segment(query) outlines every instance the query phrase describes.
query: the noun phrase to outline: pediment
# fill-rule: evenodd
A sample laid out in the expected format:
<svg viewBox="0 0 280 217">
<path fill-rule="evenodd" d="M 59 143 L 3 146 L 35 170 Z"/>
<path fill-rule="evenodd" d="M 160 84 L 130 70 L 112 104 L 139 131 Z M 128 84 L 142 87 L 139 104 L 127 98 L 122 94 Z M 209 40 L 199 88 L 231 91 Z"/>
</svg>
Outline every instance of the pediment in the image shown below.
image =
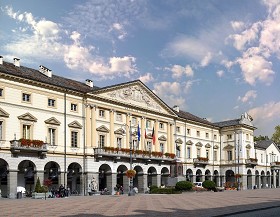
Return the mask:
<svg viewBox="0 0 280 217">
<path fill-rule="evenodd" d="M 205 146 L 206 148 L 210 148 L 211 146 L 208 142 Z"/>
<path fill-rule="evenodd" d="M 123 135 L 125 134 L 125 131 L 121 128 L 120 128 L 116 130 L 115 129 L 114 134 Z"/>
<path fill-rule="evenodd" d="M 220 147 L 218 145 L 213 145 L 215 146 L 212 148 L 217 149 Z"/>
<path fill-rule="evenodd" d="M 200 142 L 199 142 L 195 144 L 197 145 L 195 146 L 201 147 L 204 145 Z"/>
<path fill-rule="evenodd" d="M 98 127 L 96 130 L 100 132 L 109 133 L 109 130 L 106 126 L 102 125 L 103 126 Z"/>
<path fill-rule="evenodd" d="M 146 136 L 146 138 L 151 139 L 152 139 L 152 134 L 150 133 L 149 132 Z"/>
<path fill-rule="evenodd" d="M 61 123 L 54 117 L 52 117 L 46 120 L 45 121 L 46 124 L 55 125 L 60 125 Z"/>
<path fill-rule="evenodd" d="M 25 113 L 25 114 L 18 116 L 18 119 L 27 121 L 36 122 L 37 122 L 37 118 L 33 116 L 33 115 L 29 113 Z"/>
<path fill-rule="evenodd" d="M 158 140 L 163 141 L 167 141 L 167 138 L 163 135 L 159 137 Z"/>
<path fill-rule="evenodd" d="M 7 112 L 0 108 L 0 117 L 9 117 L 9 114 Z"/>
<path fill-rule="evenodd" d="M 182 139 L 178 138 L 179 139 L 175 140 L 175 143 L 182 144 L 183 143 Z"/>
<path fill-rule="evenodd" d="M 188 145 L 193 145 L 193 142 L 190 140 L 189 140 L 185 143 Z"/>
<path fill-rule="evenodd" d="M 82 125 L 77 121 L 74 121 L 69 124 L 68 125 L 69 127 L 74 128 L 82 129 Z"/>
<path fill-rule="evenodd" d="M 174 111 L 154 93 L 146 86 L 139 80 L 135 81 L 112 86 L 99 89 L 93 92 L 94 96 L 96 96 L 105 100 L 115 101 L 117 104 L 121 103 L 130 107 L 134 107 L 135 109 L 139 109 L 151 110 L 157 112 L 164 113 L 162 114 L 176 115 Z"/>
<path fill-rule="evenodd" d="M 223 148 L 226 150 L 230 150 L 234 148 L 234 146 L 229 144 Z"/>
<path fill-rule="evenodd" d="M 251 145 L 249 144 L 247 144 L 246 147 L 247 149 L 251 149 Z"/>
</svg>

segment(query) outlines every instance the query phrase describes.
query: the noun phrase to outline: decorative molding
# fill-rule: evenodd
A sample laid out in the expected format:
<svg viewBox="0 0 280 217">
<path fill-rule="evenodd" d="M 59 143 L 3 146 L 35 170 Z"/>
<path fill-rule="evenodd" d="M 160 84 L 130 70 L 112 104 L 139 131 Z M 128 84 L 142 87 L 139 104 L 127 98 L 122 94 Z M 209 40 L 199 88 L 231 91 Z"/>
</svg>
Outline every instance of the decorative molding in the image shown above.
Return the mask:
<svg viewBox="0 0 280 217">
<path fill-rule="evenodd" d="M 8 118 L 9 116 L 9 114 L 7 112 L 0 108 L 0 117 L 4 117 Z"/>
<path fill-rule="evenodd" d="M 45 121 L 46 124 L 55 125 L 59 125 L 62 123 L 58 121 L 55 117 L 52 117 L 46 120 Z"/>
<path fill-rule="evenodd" d="M 181 138 L 177 138 L 179 139 L 175 140 L 175 143 L 182 144 L 183 142 Z"/>
<path fill-rule="evenodd" d="M 234 146 L 229 144 L 223 148 L 225 149 L 223 150 L 230 150 L 234 148 Z"/>
<path fill-rule="evenodd" d="M 211 146 L 208 142 L 205 146 L 207 148 L 211 148 Z"/>
<path fill-rule="evenodd" d="M 196 144 L 197 147 L 202 147 L 204 145 L 200 142 L 199 142 L 197 143 Z"/>
<path fill-rule="evenodd" d="M 185 143 L 188 145 L 193 145 L 194 143 L 190 140 L 189 140 Z"/>
<path fill-rule="evenodd" d="M 163 135 L 159 137 L 158 140 L 163 141 L 167 141 L 167 138 Z"/>
<path fill-rule="evenodd" d="M 220 147 L 218 145 L 213 145 L 215 146 L 212 148 L 217 149 Z"/>
<path fill-rule="evenodd" d="M 77 121 L 74 121 L 69 124 L 68 125 L 69 127 L 74 128 L 82 129 L 82 125 Z"/>
<path fill-rule="evenodd" d="M 121 128 L 120 128 L 116 130 L 115 129 L 114 134 L 123 135 L 125 134 L 125 131 Z"/>
<path fill-rule="evenodd" d="M 96 131 L 107 133 L 111 132 L 110 131 L 106 126 L 103 125 L 101 126 L 97 128 L 96 127 Z"/>
<path fill-rule="evenodd" d="M 252 148 L 250 144 L 247 144 L 246 147 L 247 149 L 251 149 Z"/>
<path fill-rule="evenodd" d="M 33 116 L 33 115 L 28 112 L 22 115 L 18 116 L 18 119 L 27 121 L 36 122 L 37 122 L 37 118 Z"/>
</svg>

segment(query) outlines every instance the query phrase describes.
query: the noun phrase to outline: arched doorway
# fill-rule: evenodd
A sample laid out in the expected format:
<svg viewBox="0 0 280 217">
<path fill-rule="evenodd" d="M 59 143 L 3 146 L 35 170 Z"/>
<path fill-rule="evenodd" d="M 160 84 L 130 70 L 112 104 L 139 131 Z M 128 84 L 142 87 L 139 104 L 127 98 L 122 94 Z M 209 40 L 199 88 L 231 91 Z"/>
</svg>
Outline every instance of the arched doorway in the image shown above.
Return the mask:
<svg viewBox="0 0 280 217">
<path fill-rule="evenodd" d="M 211 174 L 210 170 L 207 169 L 205 172 L 205 180 L 211 180 Z"/>
<path fill-rule="evenodd" d="M 144 186 L 144 178 L 143 174 L 144 175 L 142 167 L 138 166 L 135 166 L 134 169 L 136 172 L 136 174 L 133 180 L 133 182 L 134 186 L 138 188 L 138 192 L 140 193 L 144 193 L 146 190 Z"/>
<path fill-rule="evenodd" d="M 2 159 L 0 159 L 0 188 L 2 197 L 7 197 L 8 195 L 7 183 L 8 181 L 8 165 L 6 161 Z"/>
<path fill-rule="evenodd" d="M 265 188 L 266 186 L 265 172 L 263 170 L 261 173 L 261 188 Z"/>
<path fill-rule="evenodd" d="M 213 181 L 215 182 L 216 186 L 219 186 L 219 174 L 217 170 L 214 171 Z"/>
<path fill-rule="evenodd" d="M 58 180 L 60 180 L 59 178 L 61 174 L 61 172 L 59 164 L 53 161 L 49 161 L 45 166 L 44 171 L 44 179 L 50 179 L 52 181 L 52 185 L 51 187 L 55 189 L 58 189 L 60 184 L 63 184 Z"/>
<path fill-rule="evenodd" d="M 117 184 L 119 187 L 122 186 L 125 192 L 128 190 L 128 184 L 129 186 L 128 180 L 129 180 L 126 176 L 125 174 L 128 169 L 127 168 L 125 165 L 120 165 L 117 170 Z"/>
<path fill-rule="evenodd" d="M 187 169 L 186 172 L 186 181 L 193 182 L 193 171 L 191 169 Z"/>
<path fill-rule="evenodd" d="M 202 182 L 202 172 L 199 168 L 196 172 L 196 182 Z"/>
<path fill-rule="evenodd" d="M 18 186 L 24 187 L 26 190 L 26 194 L 27 196 L 31 196 L 31 192 L 34 190 L 36 181 L 35 180 L 35 176 L 34 176 L 36 169 L 35 170 L 35 165 L 32 161 L 28 160 L 23 160 L 25 161 L 20 162 L 18 166 L 18 175 L 17 180 Z M 40 180 L 42 184 L 42 182 L 45 180 Z"/>
<path fill-rule="evenodd" d="M 81 178 L 82 168 L 80 164 L 76 163 L 72 163 L 68 166 L 67 173 L 67 187 L 71 188 L 70 189 L 70 192 L 76 194 L 80 194 L 82 189 L 81 189 L 82 187 L 81 182 L 82 182 Z"/>
<path fill-rule="evenodd" d="M 166 186 L 168 183 L 169 171 L 167 167 L 163 167 L 161 170 L 161 185 L 162 185 Z"/>
<path fill-rule="evenodd" d="M 155 168 L 154 167 L 150 167 L 148 170 L 148 174 L 147 183 L 148 187 L 153 186 L 157 186 L 157 172 Z"/>
<path fill-rule="evenodd" d="M 256 170 L 255 173 L 255 184 L 256 188 L 260 188 L 260 178 L 259 171 Z"/>
<path fill-rule="evenodd" d="M 250 169 L 247 171 L 247 189 L 252 189 L 253 188 L 252 183 L 252 173 Z"/>
<path fill-rule="evenodd" d="M 272 181 L 271 176 L 269 171 L 267 171 L 267 175 L 266 179 L 267 177 L 266 183 L 266 187 L 271 187 L 271 179 Z"/>
<path fill-rule="evenodd" d="M 102 164 L 99 169 L 99 191 L 103 191 L 106 187 L 107 189 L 107 190 L 111 191 L 113 186 L 112 185 L 112 180 L 111 182 L 112 176 L 112 172 L 110 166 L 107 164 Z"/>
<path fill-rule="evenodd" d="M 232 186 L 235 182 L 234 172 L 231 170 L 227 170 L 225 176 L 226 174 L 226 182 L 228 182 L 232 184 Z"/>
</svg>

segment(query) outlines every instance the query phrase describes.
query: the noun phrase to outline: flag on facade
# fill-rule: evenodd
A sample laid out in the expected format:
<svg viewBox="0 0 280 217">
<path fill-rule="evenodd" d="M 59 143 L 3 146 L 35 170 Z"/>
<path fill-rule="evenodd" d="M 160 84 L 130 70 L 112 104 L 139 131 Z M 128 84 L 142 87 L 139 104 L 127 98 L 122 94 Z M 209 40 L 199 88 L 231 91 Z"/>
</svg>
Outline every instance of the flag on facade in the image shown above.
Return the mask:
<svg viewBox="0 0 280 217">
<path fill-rule="evenodd" d="M 154 146 L 155 144 L 155 140 L 156 140 L 155 136 L 154 127 L 153 126 L 152 136 L 152 140 Z"/>
<path fill-rule="evenodd" d="M 141 136 L 139 124 L 138 122 L 138 132 L 137 133 L 138 137 L 138 141 L 140 141 Z"/>
</svg>

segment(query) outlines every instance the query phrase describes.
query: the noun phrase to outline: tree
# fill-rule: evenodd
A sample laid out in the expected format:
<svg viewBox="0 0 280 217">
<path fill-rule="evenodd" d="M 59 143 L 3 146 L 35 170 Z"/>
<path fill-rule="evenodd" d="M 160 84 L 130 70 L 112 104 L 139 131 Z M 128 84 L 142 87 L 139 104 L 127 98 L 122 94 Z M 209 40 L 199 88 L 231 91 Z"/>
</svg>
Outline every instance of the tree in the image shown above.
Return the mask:
<svg viewBox="0 0 280 217">
<path fill-rule="evenodd" d="M 269 140 L 269 137 L 267 136 L 258 135 L 260 136 L 256 137 L 258 136 L 254 136 L 254 141 L 260 141 L 265 140 Z"/>
<path fill-rule="evenodd" d="M 280 125 L 279 125 L 275 127 L 275 131 L 273 135 L 272 136 L 272 141 L 277 144 L 280 144 Z"/>
</svg>

